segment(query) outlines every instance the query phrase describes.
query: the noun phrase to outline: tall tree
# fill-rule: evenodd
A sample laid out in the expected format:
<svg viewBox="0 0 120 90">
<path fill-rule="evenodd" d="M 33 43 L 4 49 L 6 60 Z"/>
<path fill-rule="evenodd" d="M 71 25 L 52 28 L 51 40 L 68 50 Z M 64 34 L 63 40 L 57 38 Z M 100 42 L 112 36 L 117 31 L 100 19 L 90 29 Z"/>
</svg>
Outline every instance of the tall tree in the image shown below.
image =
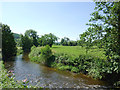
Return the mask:
<svg viewBox="0 0 120 90">
<path fill-rule="evenodd" d="M 86 24 L 90 26 L 86 32 L 81 35 L 81 39 L 88 43 L 88 47 L 89 45 L 93 46 L 92 45 L 91 43 L 95 40 L 101 39 L 102 40 L 98 40 L 102 43 L 104 43 L 104 47 L 106 54 L 107 57 L 109 58 L 113 57 L 111 58 L 119 58 L 120 54 L 120 2 L 96 2 L 95 12 L 94 12 L 91 14 L 92 16 L 90 20 L 88 21 L 91 23 Z"/>
<path fill-rule="evenodd" d="M 58 36 L 57 38 L 54 34 L 50 33 L 51 34 L 46 34 L 40 38 L 38 39 L 39 45 L 46 46 L 44 45 L 49 45 L 51 48 L 52 46 L 55 42 L 56 41 L 58 40 Z"/>
<path fill-rule="evenodd" d="M 16 44 L 14 39 L 13 34 L 11 31 L 9 26 L 4 24 L 1 24 L 0 22 L 0 31 L 2 31 L 2 56 L 3 60 L 8 60 L 6 59 L 13 57 L 11 56 L 15 56 L 17 51 Z"/>
<path fill-rule="evenodd" d="M 26 34 L 25 36 L 21 35 L 21 44 L 23 52 L 30 52 L 31 48 L 33 44 L 31 37 L 30 39 Z"/>
<path fill-rule="evenodd" d="M 38 36 L 36 31 L 31 29 L 27 30 L 26 29 L 25 35 L 28 36 L 28 37 L 33 39 L 33 45 L 38 46 L 38 41 L 37 43 Z"/>
<path fill-rule="evenodd" d="M 65 37 L 61 39 L 61 44 L 65 46 L 68 46 L 68 42 L 71 40 L 67 37 Z"/>
<path fill-rule="evenodd" d="M 80 35 L 81 40 L 82 40 L 86 43 L 87 47 L 88 48 L 92 46 L 94 41 L 97 40 L 99 41 L 99 46 L 103 44 L 104 44 L 103 46 L 107 60 L 104 61 L 107 62 L 108 66 L 108 68 L 104 68 L 107 70 L 103 73 L 107 78 L 111 78 L 110 82 L 120 84 L 120 55 L 120 2 L 96 2 L 95 12 L 94 12 L 91 14 L 92 16 L 87 25 L 89 25 L 89 27 L 87 31 Z"/>
</svg>

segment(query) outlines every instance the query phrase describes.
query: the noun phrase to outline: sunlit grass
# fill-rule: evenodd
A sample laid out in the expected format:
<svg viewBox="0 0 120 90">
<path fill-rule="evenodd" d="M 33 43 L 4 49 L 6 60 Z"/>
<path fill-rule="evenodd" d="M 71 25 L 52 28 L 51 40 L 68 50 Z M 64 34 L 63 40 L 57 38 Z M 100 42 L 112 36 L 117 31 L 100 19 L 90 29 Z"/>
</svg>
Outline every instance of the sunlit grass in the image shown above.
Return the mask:
<svg viewBox="0 0 120 90">
<path fill-rule="evenodd" d="M 60 46 L 54 45 L 52 47 L 53 52 L 58 53 L 65 53 L 71 56 L 76 57 L 80 55 L 87 55 L 100 58 L 103 59 L 105 59 L 105 57 L 103 49 L 99 49 L 96 47 L 95 46 L 92 50 L 91 48 L 86 54 L 86 49 L 84 47 L 78 46 L 62 46 L 58 45 Z"/>
</svg>

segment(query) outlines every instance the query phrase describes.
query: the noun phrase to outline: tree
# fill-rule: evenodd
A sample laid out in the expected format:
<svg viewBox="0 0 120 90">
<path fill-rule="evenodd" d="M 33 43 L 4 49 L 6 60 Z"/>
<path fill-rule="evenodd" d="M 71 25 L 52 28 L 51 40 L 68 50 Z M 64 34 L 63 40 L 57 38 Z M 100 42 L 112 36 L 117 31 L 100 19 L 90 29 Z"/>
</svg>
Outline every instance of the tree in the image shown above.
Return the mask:
<svg viewBox="0 0 120 90">
<path fill-rule="evenodd" d="M 87 47 L 88 48 L 94 45 L 92 43 L 96 40 L 100 41 L 98 42 L 104 44 L 103 49 L 104 47 L 105 54 L 107 58 L 108 59 L 104 62 L 107 62 L 108 66 L 108 69 L 107 67 L 105 72 L 102 73 L 106 76 L 104 77 L 108 77 L 111 78 L 111 80 L 113 82 L 115 82 L 120 81 L 120 2 L 96 2 L 95 12 L 94 12 L 91 14 L 92 16 L 87 25 L 89 25 L 89 27 L 87 31 L 80 35 L 81 40 L 82 40 L 86 43 Z M 115 77 L 116 78 L 112 78 L 111 77 Z"/>
<path fill-rule="evenodd" d="M 44 45 L 49 45 L 51 48 L 52 46 L 55 42 L 56 41 L 58 40 L 58 36 L 57 38 L 54 34 L 50 33 L 51 34 L 46 34 L 40 38 L 38 39 L 39 45 L 46 46 Z M 41 43 L 42 43 L 42 44 L 41 45 Z"/>
<path fill-rule="evenodd" d="M 37 43 L 38 36 L 36 31 L 31 29 L 27 30 L 26 29 L 25 35 L 28 36 L 28 37 L 33 39 L 33 45 L 38 46 L 38 41 Z"/>
<path fill-rule="evenodd" d="M 1 24 L 0 22 L 0 31 L 2 31 L 2 56 L 3 60 L 7 60 L 7 59 L 12 57 L 16 55 L 17 50 L 15 40 L 14 41 L 13 33 L 11 31 L 9 26 L 4 24 Z"/>
<path fill-rule="evenodd" d="M 61 39 L 61 44 L 64 46 L 68 46 L 68 42 L 71 40 L 67 37 L 65 37 Z"/>
<path fill-rule="evenodd" d="M 72 40 L 68 42 L 68 46 L 76 46 L 77 44 L 77 42 L 76 41 L 72 41 Z"/>
<path fill-rule="evenodd" d="M 94 40 L 98 40 L 102 42 L 100 43 L 104 43 L 104 49 L 106 53 L 106 56 L 109 58 L 120 58 L 119 55 L 120 57 L 120 2 L 96 2 L 95 12 L 94 12 L 91 14 L 92 16 L 90 20 L 88 21 L 91 23 L 86 24 L 90 26 L 86 32 L 81 35 L 81 39 L 86 41 L 88 44 L 88 46 L 93 45 L 91 44 Z"/>
<path fill-rule="evenodd" d="M 21 44 L 23 52 L 30 52 L 31 48 L 33 44 L 31 37 L 30 39 L 27 35 L 23 36 L 21 33 Z"/>
<path fill-rule="evenodd" d="M 77 40 L 77 44 L 78 46 L 82 46 L 82 47 L 86 45 L 83 43 L 86 43 L 82 40 Z"/>
<path fill-rule="evenodd" d="M 42 39 L 43 41 L 42 37 L 40 38 L 38 38 L 38 45 L 41 46 L 42 46 Z"/>
<path fill-rule="evenodd" d="M 61 40 L 61 44 L 63 45 L 64 41 L 63 37 Z"/>
</svg>

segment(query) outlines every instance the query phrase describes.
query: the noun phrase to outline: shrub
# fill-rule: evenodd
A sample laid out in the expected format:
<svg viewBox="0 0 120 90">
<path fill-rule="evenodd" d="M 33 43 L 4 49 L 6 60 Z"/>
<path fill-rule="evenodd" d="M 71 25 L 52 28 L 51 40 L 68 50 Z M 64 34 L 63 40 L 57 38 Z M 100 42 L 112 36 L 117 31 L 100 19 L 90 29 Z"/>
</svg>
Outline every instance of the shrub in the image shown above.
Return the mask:
<svg viewBox="0 0 120 90">
<path fill-rule="evenodd" d="M 42 47 L 38 47 L 32 46 L 31 48 L 31 52 L 29 53 L 29 57 L 31 61 L 38 62 L 42 62 L 40 60 L 41 48 Z"/>
<path fill-rule="evenodd" d="M 54 61 L 54 55 L 53 57 L 52 52 L 49 45 L 44 46 L 46 47 L 37 47 L 33 46 L 31 49 L 31 51 L 29 55 L 30 60 L 36 62 L 37 62 L 48 65 L 49 67 L 52 61 L 53 59 Z"/>
<path fill-rule="evenodd" d="M 44 46 L 46 47 L 41 48 L 41 55 L 43 58 L 48 59 L 52 54 L 51 50 L 49 45 Z"/>
</svg>

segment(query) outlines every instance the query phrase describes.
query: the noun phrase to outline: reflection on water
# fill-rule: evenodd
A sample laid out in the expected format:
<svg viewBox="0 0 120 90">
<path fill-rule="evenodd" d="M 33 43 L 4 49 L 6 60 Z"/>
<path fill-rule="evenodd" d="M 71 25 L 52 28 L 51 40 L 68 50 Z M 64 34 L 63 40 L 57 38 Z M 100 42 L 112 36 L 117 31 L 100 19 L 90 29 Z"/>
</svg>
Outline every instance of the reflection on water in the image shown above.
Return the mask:
<svg viewBox="0 0 120 90">
<path fill-rule="evenodd" d="M 66 71 L 60 71 L 53 68 L 50 68 L 40 64 L 32 62 L 30 62 L 27 54 L 22 55 L 16 56 L 14 61 L 9 61 L 5 62 L 5 68 L 9 70 L 14 70 L 15 76 L 17 81 L 18 80 L 23 80 L 27 78 L 30 82 L 28 83 L 30 84 L 43 87 L 55 88 L 59 87 L 57 88 L 79 88 L 96 87 L 104 87 L 105 83 L 101 81 L 97 80 L 93 80 L 92 78 L 85 76 L 87 75 L 80 74 L 76 74 Z"/>
</svg>

